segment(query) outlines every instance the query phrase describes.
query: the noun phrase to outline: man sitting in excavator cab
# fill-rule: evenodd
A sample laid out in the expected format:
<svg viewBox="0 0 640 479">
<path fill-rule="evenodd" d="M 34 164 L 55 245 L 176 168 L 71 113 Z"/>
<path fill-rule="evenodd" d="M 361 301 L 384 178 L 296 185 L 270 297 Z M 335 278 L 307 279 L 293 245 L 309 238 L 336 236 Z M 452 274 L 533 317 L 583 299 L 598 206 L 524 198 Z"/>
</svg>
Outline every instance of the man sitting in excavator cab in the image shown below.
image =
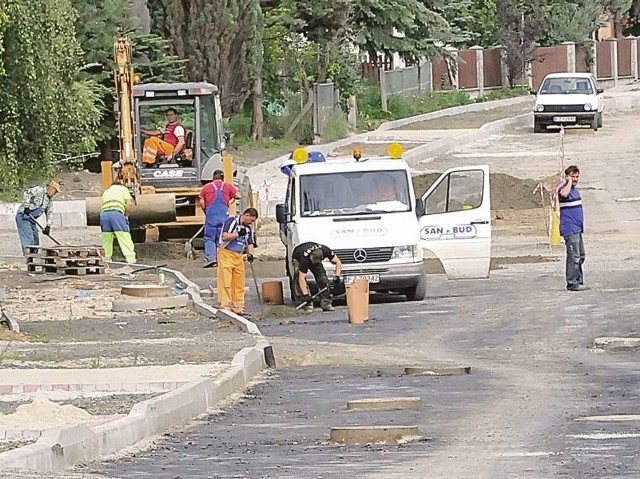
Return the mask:
<svg viewBox="0 0 640 479">
<path fill-rule="evenodd" d="M 151 130 L 142 129 L 141 132 L 149 137 L 144 141 L 142 161 L 145 167 L 150 167 L 155 165 L 159 162 L 166 163 L 185 163 L 190 164 L 192 160 L 192 132 L 185 129 L 178 119 L 177 110 L 173 108 L 168 108 L 165 112 L 168 123 L 163 129 Z M 162 134 L 162 138 L 158 137 Z"/>
</svg>

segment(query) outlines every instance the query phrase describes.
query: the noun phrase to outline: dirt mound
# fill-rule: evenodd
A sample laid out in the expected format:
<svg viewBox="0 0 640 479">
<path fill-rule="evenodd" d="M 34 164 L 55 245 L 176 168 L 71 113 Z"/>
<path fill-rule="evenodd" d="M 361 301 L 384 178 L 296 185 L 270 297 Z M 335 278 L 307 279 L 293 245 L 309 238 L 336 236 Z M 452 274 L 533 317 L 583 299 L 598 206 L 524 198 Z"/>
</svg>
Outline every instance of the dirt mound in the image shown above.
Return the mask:
<svg viewBox="0 0 640 479">
<path fill-rule="evenodd" d="M 534 195 L 533 190 L 538 182 L 530 179 L 522 179 L 501 173 L 490 173 L 491 189 L 491 205 L 493 210 L 520 210 L 537 208 L 541 206 L 539 195 Z M 427 174 L 413 177 L 413 183 L 416 194 L 419 197 L 423 195 L 431 184 L 438 179 L 441 173 L 429 173 Z"/>
<path fill-rule="evenodd" d="M 74 200 L 83 199 L 90 197 L 98 196 L 102 194 L 101 178 L 99 174 L 91 172 L 87 170 L 81 171 L 62 171 L 57 178 L 61 185 L 62 191 L 56 199 L 61 200 Z"/>
</svg>

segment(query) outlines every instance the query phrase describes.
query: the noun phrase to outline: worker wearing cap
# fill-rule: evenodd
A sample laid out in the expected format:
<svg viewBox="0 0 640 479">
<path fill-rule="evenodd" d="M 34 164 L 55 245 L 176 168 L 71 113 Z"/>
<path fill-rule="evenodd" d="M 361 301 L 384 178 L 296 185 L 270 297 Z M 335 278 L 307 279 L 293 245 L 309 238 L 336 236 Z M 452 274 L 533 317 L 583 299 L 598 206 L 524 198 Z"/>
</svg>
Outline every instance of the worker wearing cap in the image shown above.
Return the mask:
<svg viewBox="0 0 640 479">
<path fill-rule="evenodd" d="M 222 170 L 216 170 L 213 174 L 213 180 L 202 188 L 199 197 L 200 206 L 205 213 L 204 243 L 205 255 L 205 267 L 217 266 L 217 247 L 224 222 L 228 217 L 229 206 L 231 202 L 241 198 L 240 194 L 235 186 L 224 182 L 224 175 Z"/>
<path fill-rule="evenodd" d="M 30 188 L 24 192 L 22 202 L 16 214 L 16 223 L 19 237 L 23 253 L 26 255 L 28 246 L 35 246 L 39 244 L 38 226 L 35 221 L 44 213 L 46 217 L 46 225 L 43 229 L 43 233 L 48 236 L 50 232 L 53 219 L 53 197 L 57 195 L 60 191 L 60 186 L 56 181 L 51 181 L 46 186 L 35 186 Z"/>
<path fill-rule="evenodd" d="M 130 232 L 129 222 L 125 214 L 129 208 L 133 206 L 133 198 L 128 188 L 121 183 L 122 179 L 121 173 L 118 173 L 117 178 L 108 189 L 104 191 L 101 202 L 100 223 L 102 234 L 102 243 L 106 261 L 112 261 L 113 251 L 113 245 L 114 237 L 118 242 L 120 249 L 124 256 L 127 263 L 131 264 L 136 263 L 136 258 L 134 246 Z"/>
</svg>

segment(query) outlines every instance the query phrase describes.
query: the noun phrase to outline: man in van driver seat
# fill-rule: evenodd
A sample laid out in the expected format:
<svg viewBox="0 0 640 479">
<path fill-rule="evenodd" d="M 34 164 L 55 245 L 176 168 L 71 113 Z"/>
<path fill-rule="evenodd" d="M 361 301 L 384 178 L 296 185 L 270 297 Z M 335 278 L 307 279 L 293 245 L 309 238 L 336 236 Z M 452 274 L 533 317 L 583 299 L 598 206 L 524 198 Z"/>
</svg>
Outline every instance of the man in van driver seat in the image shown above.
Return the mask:
<svg viewBox="0 0 640 479">
<path fill-rule="evenodd" d="M 310 270 L 314 277 L 319 290 L 325 289 L 320 295 L 320 305 L 323 311 L 333 311 L 334 309 L 331 303 L 329 287 L 329 282 L 326 271 L 321 263 L 325 259 L 329 259 L 335 266 L 335 276 L 332 278 L 331 285 L 336 286 L 342 282 L 341 278 L 342 266 L 340 259 L 331 249 L 324 245 L 313 242 L 306 242 L 295 247 L 292 252 L 292 260 L 294 271 L 294 282 L 297 295 L 301 297 L 303 302 L 307 303 L 304 309 L 307 312 L 313 312 L 313 301 L 306 278 L 307 274 Z"/>
</svg>

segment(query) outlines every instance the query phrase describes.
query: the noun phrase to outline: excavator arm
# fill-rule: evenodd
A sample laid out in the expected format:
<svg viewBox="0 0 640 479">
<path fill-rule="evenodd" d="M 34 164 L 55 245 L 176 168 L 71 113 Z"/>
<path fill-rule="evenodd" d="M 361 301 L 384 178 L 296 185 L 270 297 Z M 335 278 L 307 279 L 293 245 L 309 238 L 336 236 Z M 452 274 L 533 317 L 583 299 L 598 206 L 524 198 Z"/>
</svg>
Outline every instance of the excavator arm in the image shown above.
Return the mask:
<svg viewBox="0 0 640 479">
<path fill-rule="evenodd" d="M 132 46 L 130 40 L 125 37 L 116 39 L 114 46 L 114 81 L 116 90 L 117 112 L 117 123 L 119 143 L 120 174 L 123 184 L 131 190 L 135 199 L 140 194 L 141 182 L 134 139 L 135 131 L 135 121 L 132 97 L 134 81 L 134 74 L 132 60 Z"/>
</svg>

